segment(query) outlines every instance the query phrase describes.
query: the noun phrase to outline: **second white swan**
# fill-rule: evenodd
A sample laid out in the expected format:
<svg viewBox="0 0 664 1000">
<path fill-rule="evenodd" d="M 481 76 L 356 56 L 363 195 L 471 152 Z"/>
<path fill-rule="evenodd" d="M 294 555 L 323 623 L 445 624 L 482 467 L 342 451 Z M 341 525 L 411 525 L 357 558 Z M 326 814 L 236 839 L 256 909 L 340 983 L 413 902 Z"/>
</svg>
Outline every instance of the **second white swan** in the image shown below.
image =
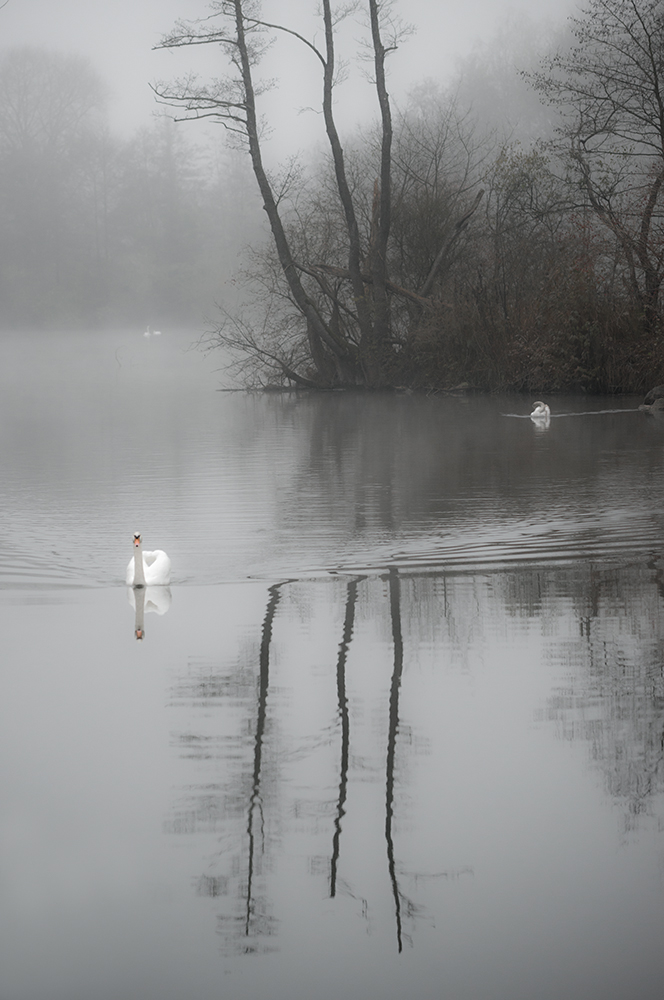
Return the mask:
<svg viewBox="0 0 664 1000">
<path fill-rule="evenodd" d="M 134 547 L 134 554 L 127 567 L 126 576 L 126 584 L 133 587 L 164 586 L 170 584 L 171 563 L 167 554 L 162 550 L 142 552 L 142 542 L 140 533 L 135 533 L 133 541 Z"/>
</svg>

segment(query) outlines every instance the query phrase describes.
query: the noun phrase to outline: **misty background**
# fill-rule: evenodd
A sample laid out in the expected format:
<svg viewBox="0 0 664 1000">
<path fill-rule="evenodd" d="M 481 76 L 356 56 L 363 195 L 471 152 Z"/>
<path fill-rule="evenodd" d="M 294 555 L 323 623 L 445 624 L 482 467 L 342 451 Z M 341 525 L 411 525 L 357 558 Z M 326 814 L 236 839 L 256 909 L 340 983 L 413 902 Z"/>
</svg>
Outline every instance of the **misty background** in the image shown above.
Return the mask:
<svg viewBox="0 0 664 1000">
<path fill-rule="evenodd" d="M 227 70 L 228 47 L 155 48 L 178 20 L 206 15 L 205 1 L 0 0 L 0 602 L 3 696 L 0 700 L 0 994 L 12 1000 L 338 1000 L 339 996 L 367 1000 L 661 1000 L 663 979 L 664 679 L 664 403 L 643 413 L 636 393 L 664 382 L 661 294 L 664 277 L 664 143 L 637 161 L 609 129 L 594 148 L 574 118 L 555 149 L 556 113 L 569 94 L 544 79 L 545 105 L 520 72 L 547 74 L 546 53 L 569 50 L 571 3 L 395 0 L 394 9 L 415 26 L 386 61 L 394 130 L 390 181 L 376 183 L 383 137 L 361 19 L 340 22 L 334 45 L 347 75 L 333 91 L 353 211 L 342 212 L 321 105 L 321 73 L 311 49 L 280 32 L 238 102 L 246 115 L 255 81 L 264 126 L 237 138 L 210 120 L 175 123 L 176 109 L 205 102 L 186 74 L 207 80 Z M 135 533 L 172 562 L 170 584 L 135 589 L 124 584 Z M 265 0 L 263 12 L 323 46 L 316 0 Z M 660 0 L 634 0 L 656 18 L 646 23 L 664 72 Z M 303 385 L 316 391 L 219 392 L 220 380 L 275 389 Z M 635 236 L 642 247 L 651 222 L 651 251 L 626 283 Z M 627 0 L 589 0 L 593 14 L 623 13 Z M 256 170 L 244 148 L 258 132 L 266 167 Z M 617 211 L 613 230 L 593 209 L 592 199 Z M 638 74 L 634 94 L 647 108 L 654 92 Z M 530 417 L 535 399 L 547 400 L 551 415 Z M 376 209 L 377 192 L 394 194 L 389 210 Z M 381 212 L 392 225 L 380 251 Z M 597 85 L 615 76 L 613 54 Z M 662 138 L 661 115 L 644 136 Z M 274 232 L 291 248 L 279 260 Z"/>
<path fill-rule="evenodd" d="M 259 246 L 268 236 L 247 155 L 229 145 L 224 129 L 206 122 L 173 124 L 173 110 L 158 106 L 151 85 L 193 71 L 215 75 L 220 57 L 212 45 L 178 52 L 153 49 L 177 19 L 204 16 L 208 6 L 193 0 L 105 4 L 71 0 L 56 7 L 43 0 L 11 0 L 0 12 L 0 324 L 5 328 L 203 325 L 222 307 L 233 309 L 241 297 L 235 274 L 247 245 Z M 517 6 L 483 0 L 459 5 L 418 0 L 401 13 L 415 29 L 389 60 L 389 90 L 396 114 L 441 116 L 452 106 L 476 146 L 491 135 L 492 150 L 483 152 L 484 164 L 508 141 L 526 147 L 550 128 L 550 114 L 520 75 L 560 41 L 570 4 L 536 2 Z M 260 104 L 272 130 L 264 154 L 275 175 L 295 156 L 299 169 L 317 171 L 323 136 L 318 68 L 296 41 L 280 39 L 260 67 L 261 78 L 275 82 Z M 337 114 L 344 143 L 357 148 L 367 139 L 377 108 L 365 65 L 356 59 L 360 26 L 347 24 L 341 36 L 348 79 L 337 89 Z M 287 4 L 265 3 L 264 17 L 287 23 L 312 39 L 320 29 L 312 5 L 299 0 Z"/>
</svg>

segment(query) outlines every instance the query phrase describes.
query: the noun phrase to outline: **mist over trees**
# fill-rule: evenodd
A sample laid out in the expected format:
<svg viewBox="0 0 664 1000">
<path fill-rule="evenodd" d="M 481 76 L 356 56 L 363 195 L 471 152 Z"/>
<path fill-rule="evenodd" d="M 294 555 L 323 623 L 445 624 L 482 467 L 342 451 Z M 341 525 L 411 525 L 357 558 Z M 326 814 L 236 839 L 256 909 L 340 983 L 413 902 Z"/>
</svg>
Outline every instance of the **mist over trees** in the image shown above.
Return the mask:
<svg viewBox="0 0 664 1000">
<path fill-rule="evenodd" d="M 231 155 L 212 143 L 195 145 L 165 117 L 125 140 L 110 134 L 106 117 L 107 88 L 86 59 L 27 48 L 7 51 L 0 59 L 0 325 L 5 328 L 126 325 L 201 324 L 223 292 L 223 285 L 252 229 L 258 235 L 260 218 L 256 197 Z"/>
<path fill-rule="evenodd" d="M 311 39 L 295 23 L 268 24 L 257 0 L 214 0 L 202 21 L 178 23 L 160 46 L 177 49 L 210 45 L 226 59 L 225 74 L 209 81 L 193 76 L 155 86 L 158 101 L 175 120 L 194 119 L 215 126 L 231 143 L 212 142 L 200 126 L 184 126 L 165 118 L 126 141 L 109 135 L 104 116 L 104 88 L 84 61 L 25 50 L 6 54 L 0 66 L 0 319 L 3 325 L 172 321 L 197 324 L 217 316 L 212 340 L 233 353 L 236 374 L 246 382 L 326 388 L 407 386 L 426 390 L 468 385 L 479 389 L 637 391 L 664 378 L 662 331 L 664 131 L 664 16 L 657 0 L 588 0 L 585 11 L 562 26 L 537 28 L 512 21 L 460 65 L 454 85 L 445 87 L 425 74 L 399 104 L 389 95 L 389 66 L 408 38 L 395 0 L 368 0 L 340 8 L 321 0 L 319 32 Z M 277 167 L 265 155 L 271 123 L 263 121 L 261 99 L 270 83 L 261 76 L 262 57 L 285 38 L 300 44 L 301 60 L 319 68 L 319 92 L 302 95 L 324 124 L 324 144 Z M 355 42 L 358 25 L 363 30 L 366 85 L 374 91 L 375 125 L 348 131 L 336 119 L 349 37 Z M 245 245 L 242 307 L 225 287 Z"/>
</svg>

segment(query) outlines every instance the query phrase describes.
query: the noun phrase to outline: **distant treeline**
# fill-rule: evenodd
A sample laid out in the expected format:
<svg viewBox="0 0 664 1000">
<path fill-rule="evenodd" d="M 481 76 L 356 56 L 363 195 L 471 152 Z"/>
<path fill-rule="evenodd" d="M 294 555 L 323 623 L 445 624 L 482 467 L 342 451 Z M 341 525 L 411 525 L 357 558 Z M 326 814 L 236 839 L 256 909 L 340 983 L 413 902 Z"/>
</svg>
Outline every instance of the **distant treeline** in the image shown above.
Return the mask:
<svg viewBox="0 0 664 1000">
<path fill-rule="evenodd" d="M 29 48 L 7 51 L 0 60 L 0 327 L 5 328 L 59 328 L 71 326 L 202 324 L 205 314 L 211 314 L 251 229 L 250 218 L 261 220 L 253 187 L 237 156 L 215 150 L 212 144 L 196 146 L 166 117 L 127 140 L 110 134 L 105 113 L 106 87 L 85 59 Z"/>
</svg>

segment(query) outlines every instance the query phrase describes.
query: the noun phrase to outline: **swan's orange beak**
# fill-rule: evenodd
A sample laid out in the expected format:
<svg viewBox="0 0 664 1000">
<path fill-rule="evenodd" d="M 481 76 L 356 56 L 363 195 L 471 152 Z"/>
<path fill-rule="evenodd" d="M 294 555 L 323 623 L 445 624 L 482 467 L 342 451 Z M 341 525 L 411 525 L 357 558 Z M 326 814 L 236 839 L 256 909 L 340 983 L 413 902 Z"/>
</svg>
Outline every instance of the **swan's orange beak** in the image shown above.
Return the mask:
<svg viewBox="0 0 664 1000">
<path fill-rule="evenodd" d="M 139 534 L 135 534 L 134 537 L 134 544 L 136 548 L 140 543 L 141 541 L 141 537 Z"/>
<path fill-rule="evenodd" d="M 139 628 L 135 630 L 135 638 L 138 640 L 143 640 L 144 636 L 144 630 L 143 630 Z"/>
</svg>

